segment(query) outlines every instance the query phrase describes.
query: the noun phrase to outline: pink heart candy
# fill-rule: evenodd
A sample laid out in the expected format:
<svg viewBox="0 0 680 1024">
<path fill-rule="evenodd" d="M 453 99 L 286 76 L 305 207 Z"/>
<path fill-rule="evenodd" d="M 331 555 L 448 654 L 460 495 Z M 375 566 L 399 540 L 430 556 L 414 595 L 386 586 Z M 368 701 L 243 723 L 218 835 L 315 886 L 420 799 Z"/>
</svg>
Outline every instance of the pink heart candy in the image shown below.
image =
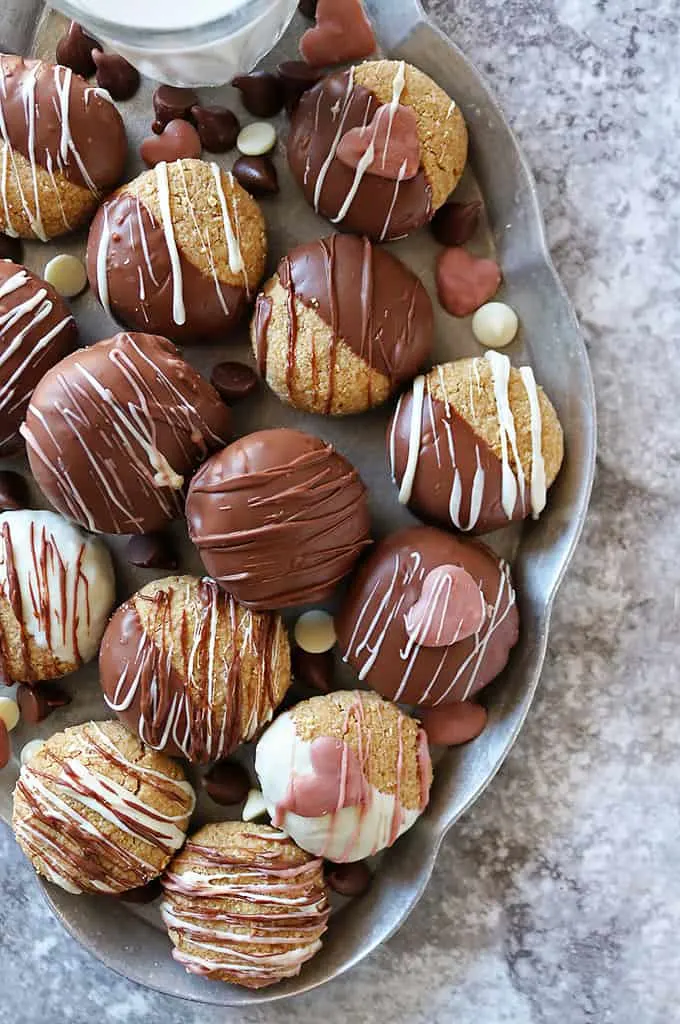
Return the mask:
<svg viewBox="0 0 680 1024">
<path fill-rule="evenodd" d="M 437 288 L 440 302 L 447 311 L 457 317 L 464 317 L 473 313 L 481 306 L 493 298 L 501 284 L 501 273 L 497 263 L 490 259 L 479 258 L 460 248 L 447 248 L 439 255 L 437 266 Z"/>
<path fill-rule="evenodd" d="M 395 108 L 390 105 L 383 105 L 377 110 L 371 123 L 364 127 L 357 127 L 350 130 L 342 137 L 337 150 L 338 159 L 349 168 L 356 169 L 370 149 L 373 157 L 365 169 L 366 173 L 392 180 L 407 180 L 415 177 L 420 169 L 421 155 L 416 116 L 413 110 L 400 104 Z"/>
<path fill-rule="evenodd" d="M 453 703 L 436 708 L 419 710 L 418 714 L 430 744 L 452 746 L 469 742 L 481 734 L 486 725 L 488 717 L 486 709 L 478 704 L 467 702 Z"/>
<path fill-rule="evenodd" d="M 363 9 L 361 0 L 319 0 L 316 11 L 316 25 L 305 32 L 300 43 L 300 52 L 306 63 L 313 67 L 323 67 L 365 58 L 374 53 L 377 44 L 371 25 Z"/>
<path fill-rule="evenodd" d="M 407 613 L 405 621 L 407 633 L 413 641 L 421 646 L 434 648 L 448 646 L 466 639 L 479 631 L 486 620 L 487 608 L 483 593 L 473 578 L 461 567 L 453 565 L 443 565 L 433 570 L 425 577 L 420 597 Z"/>
<path fill-rule="evenodd" d="M 153 134 L 145 139 L 140 146 L 140 155 L 148 167 L 152 168 L 162 161 L 171 162 L 180 159 L 196 158 L 200 157 L 202 148 L 200 138 L 194 126 L 185 120 L 176 119 L 170 121 L 160 135 Z"/>
</svg>

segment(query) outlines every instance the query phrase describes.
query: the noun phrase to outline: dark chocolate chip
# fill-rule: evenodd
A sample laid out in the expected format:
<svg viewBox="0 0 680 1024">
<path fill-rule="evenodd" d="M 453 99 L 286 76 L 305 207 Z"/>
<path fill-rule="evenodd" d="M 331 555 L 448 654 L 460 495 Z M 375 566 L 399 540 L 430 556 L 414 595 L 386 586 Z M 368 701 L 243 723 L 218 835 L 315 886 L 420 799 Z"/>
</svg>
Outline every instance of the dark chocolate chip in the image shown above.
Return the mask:
<svg viewBox="0 0 680 1024">
<path fill-rule="evenodd" d="M 259 379 L 255 371 L 245 363 L 225 361 L 214 366 L 210 378 L 212 386 L 216 389 L 225 402 L 232 403 L 240 400 L 248 396 L 258 387 Z"/>
<path fill-rule="evenodd" d="M 177 568 L 177 559 L 167 536 L 159 533 L 149 533 L 131 537 L 126 547 L 125 556 L 129 563 L 138 567 L 148 569 L 154 569 L 173 570 Z"/>
<path fill-rule="evenodd" d="M 0 512 L 11 511 L 28 508 L 28 489 L 25 480 L 20 474 L 10 471 L 0 471 Z"/>
<path fill-rule="evenodd" d="M 4 768 L 10 761 L 12 752 L 11 742 L 9 732 L 3 720 L 0 718 L 0 769 Z"/>
<path fill-rule="evenodd" d="M 278 66 L 277 72 L 283 84 L 285 96 L 285 106 L 288 114 L 292 114 L 296 108 L 302 95 L 318 83 L 323 77 L 321 72 L 302 61 L 285 61 Z"/>
<path fill-rule="evenodd" d="M 30 724 L 37 724 L 45 719 L 56 709 L 67 706 L 71 700 L 70 696 L 59 687 L 49 683 L 32 686 L 21 684 L 17 691 L 17 701 L 23 720 Z"/>
<path fill-rule="evenodd" d="M 191 108 L 199 103 L 199 97 L 193 89 L 172 87 L 167 85 L 160 85 L 153 94 L 153 105 L 156 121 L 164 125 L 175 119 L 191 120 Z"/>
<path fill-rule="evenodd" d="M 85 32 L 81 25 L 73 21 L 65 35 L 61 37 L 56 46 L 56 59 L 58 64 L 65 66 L 84 78 L 88 78 L 95 73 L 96 67 L 92 54 L 93 50 L 101 51 L 101 44 Z"/>
<path fill-rule="evenodd" d="M 255 71 L 249 74 L 236 76 L 232 81 L 232 85 L 241 91 L 243 104 L 248 112 L 259 118 L 271 118 L 280 112 L 284 105 L 285 95 L 283 84 L 278 75 L 264 71 Z"/>
<path fill-rule="evenodd" d="M 295 645 L 292 651 L 292 672 L 294 677 L 298 682 L 323 693 L 329 693 L 333 686 L 334 670 L 334 658 L 333 651 L 329 651 L 319 654 L 312 654 Z"/>
<path fill-rule="evenodd" d="M 432 232 L 439 243 L 448 247 L 462 246 L 472 238 L 477 228 L 482 205 L 481 201 L 475 201 L 464 204 L 456 202 L 446 204 L 438 210 L 432 222 Z"/>
<path fill-rule="evenodd" d="M 191 114 L 194 120 L 203 147 L 210 152 L 217 153 L 227 152 L 235 146 L 240 129 L 240 123 L 235 114 L 228 108 L 217 105 L 196 105 L 191 108 Z"/>
<path fill-rule="evenodd" d="M 239 183 L 253 196 L 257 198 L 278 194 L 279 188 L 277 171 L 272 161 L 267 155 L 262 156 L 242 156 L 234 164 L 232 171 Z"/>
<path fill-rule="evenodd" d="M 159 879 L 154 879 L 146 885 L 138 887 L 120 894 L 118 898 L 124 902 L 136 904 L 148 904 L 154 901 L 162 895 L 162 887 Z"/>
<path fill-rule="evenodd" d="M 154 134 L 160 135 L 164 132 L 165 125 L 162 121 L 154 120 L 151 125 L 151 129 Z"/>
<path fill-rule="evenodd" d="M 298 9 L 302 15 L 310 20 L 315 20 L 318 0 L 299 0 L 298 5 Z"/>
<path fill-rule="evenodd" d="M 225 806 L 229 806 L 244 802 L 252 785 L 247 772 L 240 763 L 231 761 L 221 761 L 212 766 L 203 778 L 203 785 L 207 793 L 215 803 Z"/>
<path fill-rule="evenodd" d="M 97 84 L 108 91 L 113 99 L 119 101 L 127 100 L 134 96 L 140 86 L 140 76 L 138 71 L 121 55 L 93 50 L 92 54 L 96 67 L 96 76 Z"/>
<path fill-rule="evenodd" d="M 326 880 L 329 886 L 340 895 L 353 898 L 363 895 L 369 889 L 372 879 L 372 873 L 364 860 L 351 863 L 339 864 L 329 863 L 326 867 Z"/>
<path fill-rule="evenodd" d="M 21 263 L 23 249 L 21 239 L 11 237 L 7 235 L 0 233 L 0 259 L 8 259 L 16 263 Z"/>
</svg>

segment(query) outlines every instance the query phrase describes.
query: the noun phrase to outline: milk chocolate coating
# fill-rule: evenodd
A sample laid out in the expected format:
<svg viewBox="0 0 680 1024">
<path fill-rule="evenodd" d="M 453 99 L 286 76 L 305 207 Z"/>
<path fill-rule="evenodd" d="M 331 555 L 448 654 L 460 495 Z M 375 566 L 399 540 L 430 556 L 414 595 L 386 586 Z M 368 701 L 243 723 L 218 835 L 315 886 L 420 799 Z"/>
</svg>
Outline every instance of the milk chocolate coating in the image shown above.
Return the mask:
<svg viewBox="0 0 680 1024">
<path fill-rule="evenodd" d="M 326 164 L 339 138 L 339 126 L 342 120 L 342 133 L 369 123 L 381 104 L 371 92 L 353 82 L 350 70 L 331 74 L 303 95 L 293 116 L 288 143 L 288 157 L 292 172 L 310 204 L 322 215 L 334 222 L 353 186 L 355 171 L 345 165 L 335 156 Z M 431 190 L 422 167 L 414 178 L 399 183 L 368 174 L 363 177 L 348 212 L 338 226 L 351 232 L 364 234 L 377 241 L 395 239 L 406 235 L 429 221 L 433 213 Z M 317 204 L 315 195 L 319 178 L 325 173 Z"/>
<path fill-rule="evenodd" d="M 373 551 L 356 576 L 336 622 L 339 650 L 362 680 L 385 697 L 408 704 L 429 706 L 467 699 L 496 677 L 506 665 L 510 651 L 518 640 L 519 618 L 508 566 L 480 542 L 459 539 L 450 534 L 428 527 L 414 527 L 399 532 L 387 538 Z M 457 565 L 465 569 L 480 585 L 489 609 L 486 620 L 479 633 L 447 647 L 429 648 L 412 643 L 406 631 L 405 617 L 419 598 L 424 578 L 434 569 L 444 564 Z"/>
<path fill-rule="evenodd" d="M 168 336 L 182 344 L 221 339 L 242 317 L 248 305 L 245 288 L 227 284 L 205 275 L 187 259 L 178 246 L 186 320 L 181 326 L 173 318 L 173 279 L 170 255 L 163 229 L 144 204 L 131 194 L 121 190 L 100 208 L 91 226 L 87 249 L 87 271 L 91 288 L 101 302 L 96 265 L 103 232 L 108 229 L 106 264 L 109 309 L 119 322 L 130 329 Z M 227 312 L 220 301 L 220 293 Z"/>
<path fill-rule="evenodd" d="M 524 502 L 519 492 L 511 520 L 505 513 L 502 503 L 502 463 L 496 454 L 455 409 L 428 393 L 423 404 L 419 436 L 417 466 L 408 508 L 425 521 L 475 534 L 481 534 L 505 527 L 510 521 L 524 520 L 529 502 L 529 485 L 525 486 Z M 392 474 L 397 486 L 401 486 L 408 460 L 414 394 L 410 392 L 401 397 L 388 431 L 388 444 Z M 483 481 L 479 511 L 476 519 L 472 508 L 475 476 Z M 459 509 L 452 518 L 454 487 L 460 492 Z M 480 467 L 483 475 L 477 475 Z"/>
<path fill-rule="evenodd" d="M 167 521 L 181 515 L 184 489 L 188 476 L 209 453 L 225 443 L 230 429 L 230 413 L 213 388 L 181 358 L 172 344 L 164 338 L 141 334 L 120 334 L 69 356 L 48 372 L 36 389 L 22 430 L 32 471 L 43 493 L 60 512 L 91 530 L 116 534 L 145 533 L 161 528 Z"/>
<path fill-rule="evenodd" d="M 12 55 L 1 55 L 0 60 L 0 106 L 5 124 L 4 138 L 12 148 L 30 160 L 32 156 L 38 165 L 62 174 L 71 182 L 96 193 L 106 193 L 117 184 L 123 173 L 127 152 L 127 141 L 123 122 L 114 104 L 79 76 L 63 67 Z M 26 104 L 36 113 L 30 124 Z M 66 139 L 68 144 L 65 154 L 63 144 Z"/>
<path fill-rule="evenodd" d="M 335 234 L 327 238 L 300 245 L 281 261 L 278 268 L 279 279 L 288 292 L 318 314 L 332 330 L 334 344 L 341 339 L 367 364 L 388 378 L 393 391 L 412 378 L 430 354 L 433 331 L 433 311 L 431 301 L 424 287 L 412 271 L 389 253 L 356 236 Z M 261 374 L 266 375 L 266 333 L 268 322 L 266 315 L 256 315 L 256 335 Z M 288 370 L 292 376 L 295 362 L 296 332 L 295 317 L 289 321 Z M 328 356 L 331 375 L 328 406 L 332 401 L 333 369 L 336 355 L 332 350 Z M 265 296 L 260 296 L 259 303 L 267 301 Z"/>
<path fill-rule="evenodd" d="M 8 454 L 20 445 L 19 427 L 24 418 L 32 392 L 44 374 L 77 344 L 78 334 L 75 322 L 67 306 L 53 288 L 24 267 L 7 261 L 0 261 L 0 456 Z"/>
<path fill-rule="evenodd" d="M 197 545 L 207 571 L 242 603 L 255 609 L 282 608 L 324 600 L 350 571 L 363 548 L 369 544 L 370 521 L 364 484 L 348 461 L 322 440 L 297 431 L 282 428 L 257 432 L 239 440 L 209 460 L 192 481 L 186 505 L 191 540 Z"/>
</svg>

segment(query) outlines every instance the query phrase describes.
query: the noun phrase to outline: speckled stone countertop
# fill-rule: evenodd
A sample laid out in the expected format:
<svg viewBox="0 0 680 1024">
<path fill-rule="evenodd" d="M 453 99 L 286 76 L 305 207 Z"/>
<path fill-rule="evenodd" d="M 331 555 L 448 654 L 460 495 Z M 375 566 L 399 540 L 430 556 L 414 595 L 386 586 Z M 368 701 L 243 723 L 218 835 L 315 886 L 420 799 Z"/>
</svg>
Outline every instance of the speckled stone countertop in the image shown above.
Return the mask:
<svg viewBox="0 0 680 1024">
<path fill-rule="evenodd" d="M 137 988 L 107 971 L 79 948 L 52 919 L 8 831 L 0 826 L 0 949 L 4 980 L 0 990 L 0 1022 L 10 1024 L 185 1024 L 235 1021 L 308 1024 L 380 1021 L 455 1024 L 663 1024 L 677 1019 L 680 985 L 677 944 L 680 921 L 680 731 L 680 655 L 677 510 L 680 493 L 680 254 L 680 77 L 677 72 L 680 18 L 677 0 L 452 0 L 430 0 L 430 12 L 487 74 L 515 128 L 537 177 L 553 254 L 586 332 L 599 400 L 600 459 L 592 512 L 572 569 L 557 604 L 549 653 L 537 702 L 513 753 L 494 783 L 445 843 L 428 893 L 401 933 L 350 975 L 304 998 L 246 1013 L 193 1006 Z"/>
</svg>

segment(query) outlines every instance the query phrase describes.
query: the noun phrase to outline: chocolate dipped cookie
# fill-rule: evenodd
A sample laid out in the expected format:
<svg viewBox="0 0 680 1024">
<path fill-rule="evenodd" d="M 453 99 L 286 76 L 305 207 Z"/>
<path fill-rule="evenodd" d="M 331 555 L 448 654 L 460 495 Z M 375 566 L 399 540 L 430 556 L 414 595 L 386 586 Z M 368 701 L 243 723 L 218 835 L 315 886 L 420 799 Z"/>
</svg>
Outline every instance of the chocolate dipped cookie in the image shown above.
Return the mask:
<svg viewBox="0 0 680 1024">
<path fill-rule="evenodd" d="M 293 117 L 288 143 L 288 158 L 292 172 L 314 210 L 345 230 L 383 241 L 405 236 L 428 222 L 447 199 L 461 178 L 467 157 L 467 130 L 459 109 L 446 93 L 423 72 L 402 61 L 381 60 L 333 73 L 303 95 Z"/>
<path fill-rule="evenodd" d="M 87 251 L 87 270 L 91 288 L 107 312 L 129 329 L 161 334 L 183 344 L 223 340 L 244 315 L 264 275 L 267 247 L 265 224 L 259 206 L 229 172 L 222 171 L 217 164 L 194 159 L 181 159 L 169 164 L 163 161 L 117 191 L 100 209 L 90 229 Z"/>
<path fill-rule="evenodd" d="M 0 160 L 3 164 L 0 179 L 0 230 L 8 235 L 47 240 L 77 229 L 89 220 L 104 197 L 121 180 L 127 154 L 127 141 L 122 119 L 106 90 L 91 86 L 69 68 L 13 55 L 0 55 Z"/>
<path fill-rule="evenodd" d="M 250 335 L 261 375 L 282 401 L 306 412 L 340 415 L 362 412 L 385 402 L 398 388 L 413 378 L 430 354 L 433 331 L 433 312 L 430 298 L 417 276 L 394 256 L 363 238 L 338 234 L 298 246 L 282 259 L 276 273 L 259 294 Z"/>
</svg>

